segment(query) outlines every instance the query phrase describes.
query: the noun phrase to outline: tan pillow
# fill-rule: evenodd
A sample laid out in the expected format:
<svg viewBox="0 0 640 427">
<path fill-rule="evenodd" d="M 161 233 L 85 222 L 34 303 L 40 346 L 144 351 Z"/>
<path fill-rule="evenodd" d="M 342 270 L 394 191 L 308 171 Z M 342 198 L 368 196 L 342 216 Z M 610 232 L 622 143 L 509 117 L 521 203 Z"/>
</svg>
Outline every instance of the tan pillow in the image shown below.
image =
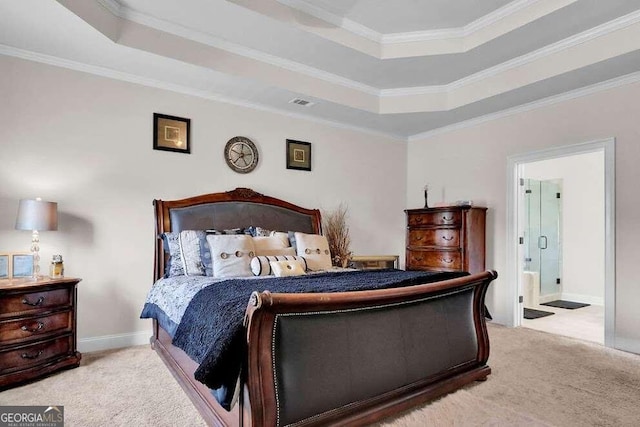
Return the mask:
<svg viewBox="0 0 640 427">
<path fill-rule="evenodd" d="M 250 235 L 207 235 L 206 239 L 209 245 L 213 264 L 213 276 L 222 278 L 231 277 L 245 277 L 253 275 L 250 266 L 251 260 L 255 254 L 255 249 L 253 239 Z"/>
<path fill-rule="evenodd" d="M 286 247 L 288 248 L 276 249 L 263 249 L 260 251 L 256 251 L 256 256 L 296 256 L 296 251 L 295 249 L 291 247 Z"/>
<path fill-rule="evenodd" d="M 307 262 L 307 268 L 312 271 L 319 271 L 328 270 L 332 268 L 331 257 L 328 242 L 325 236 L 319 235 L 296 232 L 295 236 L 297 252 L 297 256 L 303 256 Z"/>
<path fill-rule="evenodd" d="M 287 233 L 274 232 L 269 236 L 257 236 L 253 238 L 255 249 L 257 255 L 271 255 L 266 251 L 281 250 L 290 247 Z"/>
<path fill-rule="evenodd" d="M 306 274 L 304 270 L 301 262 L 293 260 L 294 261 L 271 261 L 270 265 L 273 272 L 276 277 L 297 276 Z"/>
</svg>

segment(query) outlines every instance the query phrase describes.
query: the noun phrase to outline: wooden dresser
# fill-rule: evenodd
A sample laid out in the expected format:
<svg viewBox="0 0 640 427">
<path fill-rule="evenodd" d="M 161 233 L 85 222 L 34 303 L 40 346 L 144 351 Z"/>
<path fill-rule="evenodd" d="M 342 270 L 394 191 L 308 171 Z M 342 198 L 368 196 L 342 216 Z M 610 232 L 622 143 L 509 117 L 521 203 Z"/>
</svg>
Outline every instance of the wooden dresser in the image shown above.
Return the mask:
<svg viewBox="0 0 640 427">
<path fill-rule="evenodd" d="M 73 278 L 51 279 L 46 277 L 36 280 L 28 278 L 0 280 L 0 390 L 39 378 L 62 369 L 71 368 L 79 366 L 81 355 L 76 348 L 76 286 L 81 279 Z"/>
<path fill-rule="evenodd" d="M 472 273 L 484 271 L 485 267 L 485 224 L 487 208 L 481 207 L 458 206 L 458 207 L 427 208 L 406 210 L 407 218 L 406 253 L 406 270 L 466 271 Z"/>
</svg>

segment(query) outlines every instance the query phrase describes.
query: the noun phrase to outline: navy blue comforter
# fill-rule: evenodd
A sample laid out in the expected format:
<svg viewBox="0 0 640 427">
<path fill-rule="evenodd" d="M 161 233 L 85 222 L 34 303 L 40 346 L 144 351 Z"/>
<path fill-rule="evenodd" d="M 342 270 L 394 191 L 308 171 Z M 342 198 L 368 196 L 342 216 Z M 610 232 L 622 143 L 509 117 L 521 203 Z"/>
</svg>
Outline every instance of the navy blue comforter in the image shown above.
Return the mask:
<svg viewBox="0 0 640 427">
<path fill-rule="evenodd" d="M 243 319 L 249 298 L 253 291 L 269 290 L 273 293 L 337 292 L 378 289 L 407 286 L 450 279 L 467 274 L 456 272 L 424 272 L 393 270 L 353 271 L 313 274 L 295 277 L 269 278 L 258 280 L 233 279 L 209 286 L 198 292 L 189 304 L 173 337 L 173 344 L 185 351 L 199 366 L 195 373 L 195 378 L 211 388 L 233 391 L 244 360 L 246 340 Z M 229 409 L 231 402 L 231 393 L 223 393 L 223 396 L 217 396 L 223 406 Z"/>
</svg>

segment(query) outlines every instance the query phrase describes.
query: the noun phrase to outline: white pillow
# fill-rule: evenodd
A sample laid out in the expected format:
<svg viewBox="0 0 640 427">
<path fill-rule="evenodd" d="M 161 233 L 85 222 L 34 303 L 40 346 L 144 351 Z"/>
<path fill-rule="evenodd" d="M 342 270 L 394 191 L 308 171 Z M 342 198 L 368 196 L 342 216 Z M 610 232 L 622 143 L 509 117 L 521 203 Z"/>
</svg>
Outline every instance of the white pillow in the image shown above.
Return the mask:
<svg viewBox="0 0 640 427">
<path fill-rule="evenodd" d="M 255 249 L 252 236 L 247 235 L 207 235 L 207 241 L 209 245 L 213 264 L 213 276 L 222 278 L 231 277 L 246 277 L 252 275 L 250 266 L 251 260 L 255 254 Z"/>
<path fill-rule="evenodd" d="M 321 271 L 331 269 L 332 265 L 330 252 L 328 242 L 325 236 L 319 235 L 296 232 L 295 236 L 297 252 L 297 256 L 303 256 L 307 262 L 307 268 L 312 271 Z"/>
<path fill-rule="evenodd" d="M 184 272 L 186 276 L 205 276 L 205 268 L 201 258 L 200 240 L 204 235 L 204 231 L 188 230 L 184 230 L 180 232 L 178 241 L 183 265 Z"/>
<path fill-rule="evenodd" d="M 304 271 L 307 267 L 305 259 L 303 257 L 293 256 L 256 256 L 251 261 L 251 270 L 255 276 L 265 276 L 273 274 L 273 271 L 270 264 L 273 261 L 279 261 L 298 262 L 303 270 Z"/>
<path fill-rule="evenodd" d="M 271 261 L 270 266 L 276 277 L 297 276 L 306 274 L 303 268 L 301 263 L 297 261 Z"/>
<path fill-rule="evenodd" d="M 259 236 L 253 237 L 255 248 L 257 255 L 270 255 L 264 251 L 280 250 L 289 247 L 289 242 L 287 233 L 274 232 L 269 236 Z"/>
</svg>

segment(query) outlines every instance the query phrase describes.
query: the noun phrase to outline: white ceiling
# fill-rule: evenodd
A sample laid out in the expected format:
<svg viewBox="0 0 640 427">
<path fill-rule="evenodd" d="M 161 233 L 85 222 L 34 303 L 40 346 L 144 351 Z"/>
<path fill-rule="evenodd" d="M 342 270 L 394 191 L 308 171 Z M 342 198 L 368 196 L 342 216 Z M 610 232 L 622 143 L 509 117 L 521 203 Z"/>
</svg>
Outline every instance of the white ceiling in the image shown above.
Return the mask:
<svg viewBox="0 0 640 427">
<path fill-rule="evenodd" d="M 465 122 L 478 120 L 640 79 L 640 0 L 456 0 L 393 0 L 180 0 L 25 0 L 0 2 L 0 53 L 207 98 L 287 113 L 404 138 L 424 135 Z M 311 101 L 316 105 L 306 108 L 287 102 L 296 96 Z"/>
</svg>

